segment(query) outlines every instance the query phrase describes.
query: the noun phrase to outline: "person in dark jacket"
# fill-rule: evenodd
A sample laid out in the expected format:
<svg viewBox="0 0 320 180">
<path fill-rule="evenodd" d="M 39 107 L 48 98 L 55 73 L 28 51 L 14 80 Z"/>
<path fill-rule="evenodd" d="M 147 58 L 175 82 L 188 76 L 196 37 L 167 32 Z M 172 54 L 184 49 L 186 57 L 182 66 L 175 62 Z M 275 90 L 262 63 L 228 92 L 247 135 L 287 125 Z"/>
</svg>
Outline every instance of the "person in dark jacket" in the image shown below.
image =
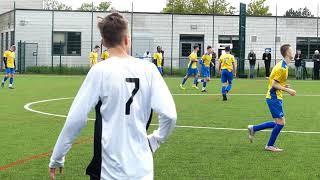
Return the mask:
<svg viewBox="0 0 320 180">
<path fill-rule="evenodd" d="M 266 50 L 264 54 L 263 53 L 263 57 L 262 59 L 264 60 L 266 73 L 266 78 L 269 78 L 270 74 L 270 70 L 271 58 L 271 52 L 270 54 L 269 50 Z"/>
<path fill-rule="evenodd" d="M 316 50 L 314 56 L 313 54 L 313 59 L 312 57 L 314 64 L 314 80 L 319 80 L 319 76 L 320 62 L 320 55 L 318 50 Z"/>
<path fill-rule="evenodd" d="M 256 55 L 253 50 L 251 50 L 248 55 L 249 62 L 250 66 L 250 79 L 253 79 L 254 78 L 254 74 L 256 61 Z"/>
<path fill-rule="evenodd" d="M 216 73 L 215 64 L 217 56 L 213 49 L 212 48 L 213 53 L 212 51 L 212 58 L 211 62 L 213 63 L 210 63 L 210 69 L 211 73 L 210 71 L 211 78 L 213 76 L 214 77 Z"/>
<path fill-rule="evenodd" d="M 302 78 L 302 63 L 303 57 L 300 50 L 297 50 L 297 52 L 294 59 L 295 61 L 295 75 L 297 80 L 301 80 Z"/>
</svg>

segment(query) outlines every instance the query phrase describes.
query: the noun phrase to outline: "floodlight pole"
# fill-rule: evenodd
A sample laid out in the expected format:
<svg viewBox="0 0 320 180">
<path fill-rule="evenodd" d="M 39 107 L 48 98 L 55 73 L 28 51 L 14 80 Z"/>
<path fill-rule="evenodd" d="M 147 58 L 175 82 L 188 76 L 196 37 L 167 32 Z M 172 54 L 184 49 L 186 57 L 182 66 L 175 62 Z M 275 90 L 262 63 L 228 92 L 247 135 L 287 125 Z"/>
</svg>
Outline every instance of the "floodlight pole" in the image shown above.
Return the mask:
<svg viewBox="0 0 320 180">
<path fill-rule="evenodd" d="M 277 34 L 278 24 L 278 20 L 277 22 L 278 18 L 277 5 L 276 3 L 276 23 L 275 38 L 275 47 L 274 51 L 275 57 L 274 56 L 275 62 L 275 66 L 277 62 L 277 40 L 278 32 Z"/>
<path fill-rule="evenodd" d="M 131 16 L 131 48 L 130 53 L 132 57 L 133 54 L 133 11 L 134 5 L 132 0 Z"/>
<path fill-rule="evenodd" d="M 317 5 L 317 50 L 319 50 L 319 2 Z"/>
<path fill-rule="evenodd" d="M 171 63 L 170 72 L 172 76 L 173 73 L 173 66 L 172 68 L 173 64 L 173 34 L 174 18 L 174 10 L 175 0 L 174 0 L 172 5 L 171 20 L 172 21 L 171 28 Z M 180 59 L 179 60 L 180 62 Z"/>
<path fill-rule="evenodd" d="M 93 20 L 94 16 L 93 18 L 94 5 L 92 0 L 92 4 L 91 19 L 91 47 L 90 51 L 94 50 L 93 49 Z"/>
</svg>

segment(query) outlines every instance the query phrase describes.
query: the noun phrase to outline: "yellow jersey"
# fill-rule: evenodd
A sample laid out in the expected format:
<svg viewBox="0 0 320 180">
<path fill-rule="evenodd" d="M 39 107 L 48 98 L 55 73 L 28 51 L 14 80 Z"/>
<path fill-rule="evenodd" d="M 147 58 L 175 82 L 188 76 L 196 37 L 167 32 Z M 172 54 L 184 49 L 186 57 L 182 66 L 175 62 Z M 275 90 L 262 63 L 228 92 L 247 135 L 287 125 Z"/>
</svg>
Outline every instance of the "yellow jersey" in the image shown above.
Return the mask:
<svg viewBox="0 0 320 180">
<path fill-rule="evenodd" d="M 4 52 L 3 57 L 5 57 L 7 60 L 7 68 L 15 68 L 15 52 L 9 50 Z"/>
<path fill-rule="evenodd" d="M 283 99 L 283 95 L 282 90 L 277 90 L 272 87 L 272 84 L 273 80 L 277 81 L 280 85 L 285 86 L 288 75 L 288 68 L 287 64 L 285 60 L 281 60 L 283 61 L 278 62 L 274 68 L 273 68 L 269 78 L 268 91 L 266 97 L 266 98 L 270 99 L 275 98 L 281 100 Z"/>
<path fill-rule="evenodd" d="M 209 54 L 207 53 L 203 55 L 202 58 L 203 62 L 206 67 L 210 67 L 211 62 L 212 58 L 212 54 Z"/>
<path fill-rule="evenodd" d="M 157 68 L 158 67 L 162 67 L 162 60 L 163 56 L 162 58 L 162 53 L 157 52 L 155 53 L 154 53 L 153 57 L 156 61 Z"/>
<path fill-rule="evenodd" d="M 96 64 L 98 63 L 98 53 L 96 52 L 91 52 L 89 57 L 90 61 L 90 65 L 91 67 Z"/>
<path fill-rule="evenodd" d="M 101 55 L 101 59 L 103 60 L 107 60 L 109 57 L 109 53 L 106 51 L 104 51 Z"/>
<path fill-rule="evenodd" d="M 190 68 L 195 69 L 197 68 L 198 57 L 196 52 L 192 52 L 189 56 L 189 61 L 188 68 L 192 67 Z M 193 61 L 195 62 L 192 62 Z"/>
<path fill-rule="evenodd" d="M 221 69 L 223 70 L 225 69 L 229 71 L 230 73 L 233 69 L 233 64 L 235 63 L 235 59 L 233 55 L 229 54 L 224 54 L 220 56 L 219 62 L 221 65 Z"/>
</svg>

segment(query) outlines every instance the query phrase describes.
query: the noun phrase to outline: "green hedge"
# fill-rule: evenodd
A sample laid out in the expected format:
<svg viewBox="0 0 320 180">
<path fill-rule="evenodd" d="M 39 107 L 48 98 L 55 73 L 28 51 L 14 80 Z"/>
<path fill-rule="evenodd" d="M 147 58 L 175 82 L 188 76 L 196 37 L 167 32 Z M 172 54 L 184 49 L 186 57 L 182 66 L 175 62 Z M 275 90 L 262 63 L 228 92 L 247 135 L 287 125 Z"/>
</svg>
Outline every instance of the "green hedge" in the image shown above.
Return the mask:
<svg viewBox="0 0 320 180">
<path fill-rule="evenodd" d="M 26 69 L 26 73 L 29 74 L 51 74 L 72 75 L 86 75 L 91 67 L 80 66 L 78 67 L 73 67 L 61 66 L 61 68 L 58 66 L 51 67 L 45 66 L 35 66 L 31 67 L 27 67 Z M 164 73 L 165 75 L 176 76 L 180 76 L 178 77 L 185 76 L 185 75 L 187 71 L 187 68 L 178 69 L 173 67 L 171 75 L 171 68 L 167 67 L 165 68 L 164 69 Z M 259 69 L 259 74 L 257 74 L 258 72 L 256 69 L 255 73 L 255 77 L 265 77 L 265 71 L 264 67 Z M 291 78 L 295 78 L 295 70 L 291 68 L 289 70 L 289 77 Z M 312 70 L 310 67 L 308 70 L 307 68 L 309 78 L 311 78 L 312 74 Z M 249 69 L 244 72 L 248 75 L 249 75 Z M 221 77 L 220 76 L 217 72 L 216 75 L 217 77 Z"/>
<path fill-rule="evenodd" d="M 26 69 L 26 73 L 29 74 L 54 74 L 71 75 L 86 75 L 88 72 L 90 68 L 89 67 L 81 66 L 77 67 L 73 67 L 61 66 L 61 68 L 58 66 L 51 67 L 45 66 L 33 66 L 31 67 L 27 67 Z"/>
</svg>

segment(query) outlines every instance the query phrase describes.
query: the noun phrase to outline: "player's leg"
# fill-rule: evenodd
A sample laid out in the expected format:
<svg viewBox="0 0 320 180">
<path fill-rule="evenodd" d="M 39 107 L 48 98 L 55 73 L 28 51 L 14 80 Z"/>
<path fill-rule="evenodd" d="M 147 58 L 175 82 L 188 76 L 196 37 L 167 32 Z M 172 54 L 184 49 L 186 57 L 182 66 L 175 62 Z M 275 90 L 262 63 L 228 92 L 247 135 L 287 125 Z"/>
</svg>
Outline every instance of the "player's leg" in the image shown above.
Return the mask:
<svg viewBox="0 0 320 180">
<path fill-rule="evenodd" d="M 222 70 L 221 77 L 221 81 L 222 85 L 221 92 L 223 97 L 223 101 L 227 101 L 227 95 L 226 97 L 227 92 L 226 89 L 228 85 L 227 81 L 228 77 L 227 70 Z"/>
<path fill-rule="evenodd" d="M 267 121 L 261 124 L 255 125 L 250 125 L 248 126 L 249 136 L 248 136 L 251 143 L 253 142 L 253 137 L 255 133 L 262 130 L 274 128 L 276 126 L 276 122 L 274 121 Z M 283 112 L 280 110 L 279 112 L 279 109 L 282 109 L 282 107 L 279 100 L 275 99 L 267 99 L 266 101 L 268 105 L 268 106 L 273 118 L 276 119 L 277 117 L 281 117 L 283 116 Z"/>
<path fill-rule="evenodd" d="M 12 68 L 10 74 L 9 87 L 11 89 L 13 89 L 13 86 L 14 74 L 15 73 L 14 68 Z"/>
<path fill-rule="evenodd" d="M 190 69 L 188 69 L 187 72 L 186 76 L 184 77 L 181 84 L 180 83 L 180 88 L 183 90 L 185 90 L 185 87 L 184 86 L 188 78 L 190 77 L 191 73 Z"/>
<path fill-rule="evenodd" d="M 192 87 L 196 89 L 199 89 L 197 86 L 199 74 L 198 69 L 193 69 L 194 79 L 193 86 Z"/>
<path fill-rule="evenodd" d="M 3 88 L 5 83 L 8 79 L 9 78 L 10 70 L 9 68 L 6 68 L 6 72 L 1 84 L 2 89 Z"/>
<path fill-rule="evenodd" d="M 266 150 L 274 152 L 279 152 L 283 151 L 283 150 L 276 147 L 274 145 L 278 137 L 278 136 L 283 128 L 285 124 L 285 118 L 283 117 L 281 118 L 277 118 L 275 119 L 276 123 L 276 124 L 271 133 L 268 143 L 265 148 Z"/>
<path fill-rule="evenodd" d="M 233 74 L 232 72 L 228 72 L 228 77 L 227 82 L 228 80 L 228 86 L 226 88 L 227 93 L 229 93 L 230 92 L 232 88 Z"/>
</svg>

